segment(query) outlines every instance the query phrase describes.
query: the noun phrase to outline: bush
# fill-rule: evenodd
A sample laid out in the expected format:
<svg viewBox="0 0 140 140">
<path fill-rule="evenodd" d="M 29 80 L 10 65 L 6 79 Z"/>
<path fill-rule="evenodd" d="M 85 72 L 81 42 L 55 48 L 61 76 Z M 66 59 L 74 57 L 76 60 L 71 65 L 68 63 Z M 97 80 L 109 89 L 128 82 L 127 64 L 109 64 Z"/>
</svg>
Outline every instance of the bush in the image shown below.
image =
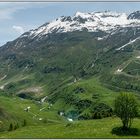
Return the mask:
<svg viewBox="0 0 140 140">
<path fill-rule="evenodd" d="M 67 122 L 66 127 L 68 127 L 72 126 L 72 123 L 68 123 Z"/>
<path fill-rule="evenodd" d="M 93 119 L 92 118 L 92 114 L 90 110 L 88 109 L 84 111 L 78 118 L 78 119 L 83 120 Z"/>
<path fill-rule="evenodd" d="M 23 127 L 27 125 L 27 122 L 24 118 L 23 123 Z"/>
<path fill-rule="evenodd" d="M 18 122 L 14 127 L 14 131 L 15 130 L 18 128 L 19 128 Z"/>
<path fill-rule="evenodd" d="M 9 129 L 8 131 L 12 131 L 13 129 L 13 124 L 11 123 L 10 122 Z"/>
<path fill-rule="evenodd" d="M 91 106 L 92 105 L 92 101 L 91 101 L 87 99 L 83 100 L 80 100 L 75 104 L 76 106 L 79 110 L 83 110 Z"/>
<path fill-rule="evenodd" d="M 138 116 L 138 106 L 137 101 L 134 95 L 129 93 L 121 93 L 115 100 L 114 111 L 117 116 L 122 120 L 123 125 L 123 129 L 127 129 L 131 127 L 132 122 L 133 118 L 136 118 L 134 117 Z"/>
<path fill-rule="evenodd" d="M 99 119 L 112 116 L 113 115 L 113 111 L 111 107 L 103 103 L 100 103 L 94 107 L 93 108 L 92 110 L 93 114 L 92 118 L 95 119 Z"/>
</svg>

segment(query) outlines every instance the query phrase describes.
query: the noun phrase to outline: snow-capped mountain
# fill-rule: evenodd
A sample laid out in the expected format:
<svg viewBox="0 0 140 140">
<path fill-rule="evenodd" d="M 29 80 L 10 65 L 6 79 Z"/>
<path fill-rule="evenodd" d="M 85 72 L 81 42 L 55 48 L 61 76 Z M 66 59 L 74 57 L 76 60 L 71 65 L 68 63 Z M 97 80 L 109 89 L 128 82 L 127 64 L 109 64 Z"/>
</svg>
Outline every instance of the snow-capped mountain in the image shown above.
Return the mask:
<svg viewBox="0 0 140 140">
<path fill-rule="evenodd" d="M 0 86 L 3 91 L 4 89 L 10 93 L 14 92 L 18 94 L 22 91 L 23 86 L 19 86 L 25 83 L 25 87 L 29 84 L 29 89 L 35 87 L 39 87 L 44 85 L 48 85 L 45 89 L 50 89 L 50 94 L 54 92 L 57 86 L 61 88 L 68 86 L 69 82 L 73 82 L 74 83 L 81 79 L 95 77 L 100 75 L 100 80 L 104 83 L 111 86 L 111 88 L 115 86 L 121 89 L 129 90 L 135 90 L 140 92 L 140 76 L 137 75 L 140 74 L 140 21 L 138 18 L 140 12 L 134 12 L 128 15 L 124 13 L 120 13 L 112 12 L 104 11 L 106 12 L 99 12 L 85 13 L 77 12 L 73 17 L 67 16 L 68 17 L 63 16 L 49 23 L 46 23 L 35 30 L 31 30 L 23 34 L 15 40 L 8 42 L 4 45 L 0 47 L 0 58 L 1 66 L 0 73 L 1 79 L 3 84 Z M 11 77 L 19 77 L 19 81 L 15 82 L 11 81 Z M 63 95 L 57 97 L 63 98 Z M 55 100 L 55 96 L 53 96 L 53 101 Z M 35 84 L 39 82 L 39 86 Z M 34 94 L 30 94 L 30 95 L 34 97 Z M 65 85 L 61 85 L 63 82 Z M 5 83 L 3 82 L 5 78 Z"/>
<path fill-rule="evenodd" d="M 69 16 L 63 16 L 56 19 L 49 23 L 47 23 L 34 30 L 30 30 L 29 32 L 24 33 L 20 38 L 27 37 L 27 36 L 33 38 L 37 36 L 40 37 L 54 32 L 57 33 L 68 32 L 77 31 L 81 31 L 85 29 L 90 32 L 104 31 L 108 33 L 112 31 L 113 30 L 115 30 L 120 27 L 132 27 L 139 26 L 140 24 L 140 11 L 134 12 L 129 15 L 128 15 L 125 13 L 121 13 L 106 11 L 102 12 L 95 12 L 87 13 L 77 12 L 73 17 Z"/>
</svg>

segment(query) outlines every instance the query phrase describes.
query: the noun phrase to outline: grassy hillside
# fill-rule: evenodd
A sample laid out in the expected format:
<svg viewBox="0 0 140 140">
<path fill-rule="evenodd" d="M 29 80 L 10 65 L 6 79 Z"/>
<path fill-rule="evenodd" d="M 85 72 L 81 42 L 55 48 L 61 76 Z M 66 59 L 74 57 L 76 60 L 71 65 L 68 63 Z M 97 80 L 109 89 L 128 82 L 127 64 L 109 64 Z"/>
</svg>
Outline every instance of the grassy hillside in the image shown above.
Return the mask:
<svg viewBox="0 0 140 140">
<path fill-rule="evenodd" d="M 85 31 L 59 34 L 50 34 L 39 41 L 35 39 L 18 38 L 12 42 L 7 43 L 6 45 L 0 48 L 0 104 L 0 108 L 1 116 L 0 114 L 1 128 L 0 137 L 7 138 L 50 138 L 78 138 L 82 137 L 87 138 L 98 138 L 100 137 L 105 138 L 120 137 L 110 133 L 114 127 L 120 126 L 120 121 L 116 118 L 112 118 L 113 114 L 113 105 L 115 97 L 121 92 L 125 91 L 137 95 L 139 101 L 140 98 L 139 91 L 140 91 L 139 60 L 139 39 L 132 46 L 131 44 L 122 50 L 115 50 L 118 48 L 139 36 L 138 30 L 134 36 L 131 28 L 129 28 L 123 33 L 118 31 L 112 35 L 107 37 L 105 33 L 99 31 L 98 33 L 90 33 Z M 100 34 L 105 35 L 105 39 L 98 41 L 98 35 Z M 139 120 L 137 118 L 133 127 L 139 128 Z M 16 129 L 12 131 L 8 131 L 11 123 Z M 17 42 L 22 42 L 22 45 L 16 46 Z M 68 120 L 69 119 L 75 120 L 71 124 Z M 41 102 L 43 98 L 45 101 Z"/>
<path fill-rule="evenodd" d="M 11 97 L 3 95 L 5 94 L 1 92 L 0 101 L 0 106 L 6 113 L 7 111 L 8 119 L 0 115 L 2 123 L 1 126 L 0 138 L 139 138 L 140 134 L 139 129 L 140 120 L 135 118 L 132 128 L 137 128 L 136 134 L 125 135 L 123 136 L 120 134 L 112 132 L 112 130 L 122 125 L 119 119 L 114 116 L 100 119 L 82 120 L 78 120 L 71 115 L 71 111 L 77 111 L 77 104 L 73 103 L 69 98 L 73 97 L 80 100 L 85 101 L 91 101 L 91 105 L 85 108 L 83 107 L 79 115 L 89 114 L 91 110 L 96 108 L 98 104 L 103 103 L 113 108 L 113 103 L 115 98 L 119 92 L 115 92 L 107 88 L 102 85 L 97 77 L 96 78 L 82 79 L 76 82 L 77 83 L 72 82 L 58 89 L 52 94 L 48 95 L 48 101 L 41 103 L 38 101 L 20 98 L 16 96 Z M 8 131 L 11 122 L 15 126 L 18 122 L 19 128 L 15 129 L 17 130 Z M 66 115 L 64 116 L 60 116 L 57 111 L 64 111 Z M 70 123 L 66 117 L 73 117 L 74 121 Z M 29 112 L 24 111 L 28 107 L 30 107 Z M 27 125 L 23 126 L 25 119 Z M 49 105 L 52 103 L 52 106 Z M 59 97 L 56 96 L 59 95 Z"/>
<path fill-rule="evenodd" d="M 22 128 L 18 129 L 18 130 L 7 133 L 2 133 L 0 134 L 0 138 L 139 138 L 140 136 L 140 132 L 136 132 L 136 135 L 130 134 L 128 136 L 118 135 L 112 133 L 112 129 L 115 128 L 119 127 L 121 124 L 120 120 L 116 118 L 108 118 L 104 119 L 98 120 L 78 121 L 71 123 L 48 124 L 33 126 L 29 126 Z M 140 130 L 140 121 L 139 119 L 135 119 L 134 121 L 133 128 L 139 128 Z"/>
<path fill-rule="evenodd" d="M 91 33 L 84 31 L 79 32 L 77 31 L 69 33 L 49 34 L 47 38 L 42 38 L 42 40 L 38 41 L 34 38 L 33 40 L 20 38 L 8 43 L 0 48 L 0 58 L 1 64 L 0 73 L 0 88 L 3 88 L 7 93 L 11 94 L 15 94 L 19 95 L 24 93 L 27 98 L 34 99 L 39 99 L 43 96 L 53 93 L 58 87 L 66 86 L 67 82 L 68 83 L 76 80 L 83 79 L 95 76 L 99 76 L 101 81 L 104 85 L 107 84 L 111 86 L 115 86 L 117 88 L 121 88 L 128 91 L 139 91 L 139 60 L 137 57 L 139 56 L 139 40 L 133 44 L 126 47 L 122 50 L 115 50 L 118 48 L 127 43 L 132 39 L 136 39 L 139 35 L 138 28 L 134 36 L 134 30 L 131 28 L 126 28 L 126 32 L 123 33 L 118 31 L 111 35 L 106 36 L 106 34 L 100 31 L 97 33 Z M 108 38 L 102 40 L 98 40 L 98 35 L 103 35 Z M 39 92 L 33 92 L 29 89 L 34 87 L 40 89 Z M 17 42 L 22 42 L 23 46 L 18 47 L 16 46 Z M 121 68 L 122 72 L 120 74 L 116 71 Z"/>
</svg>

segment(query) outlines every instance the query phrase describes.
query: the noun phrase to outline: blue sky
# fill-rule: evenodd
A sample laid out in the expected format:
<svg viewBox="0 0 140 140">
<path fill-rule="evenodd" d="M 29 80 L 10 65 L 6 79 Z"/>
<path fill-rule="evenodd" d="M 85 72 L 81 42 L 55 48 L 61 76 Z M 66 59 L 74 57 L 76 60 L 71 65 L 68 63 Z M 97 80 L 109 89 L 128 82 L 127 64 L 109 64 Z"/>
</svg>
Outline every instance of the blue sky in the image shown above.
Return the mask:
<svg viewBox="0 0 140 140">
<path fill-rule="evenodd" d="M 39 26 L 56 18 L 60 16 L 63 16 L 74 15 L 77 11 L 86 12 L 102 11 L 109 10 L 113 11 L 130 13 L 134 11 L 140 10 L 140 2 L 87 2 L 89 3 L 81 2 L 82 3 L 75 2 L 71 3 L 65 2 L 56 2 L 58 3 L 52 2 L 53 3 L 47 2 L 22 2 L 7 2 L 9 3 L 4 2 L 0 2 L 0 46 L 7 42 L 12 40 L 16 38 L 22 34 L 22 33 L 31 29 L 37 28 Z"/>
</svg>

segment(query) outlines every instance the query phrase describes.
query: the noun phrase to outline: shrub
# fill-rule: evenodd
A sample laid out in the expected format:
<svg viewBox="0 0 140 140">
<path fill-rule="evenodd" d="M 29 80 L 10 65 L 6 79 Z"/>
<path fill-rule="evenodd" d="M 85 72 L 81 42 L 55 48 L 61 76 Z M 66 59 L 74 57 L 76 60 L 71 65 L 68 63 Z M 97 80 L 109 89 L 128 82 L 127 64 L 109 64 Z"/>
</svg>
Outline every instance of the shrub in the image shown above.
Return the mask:
<svg viewBox="0 0 140 140">
<path fill-rule="evenodd" d="M 92 118 L 95 119 L 99 119 L 112 116 L 113 115 L 113 111 L 111 107 L 103 103 L 101 103 L 97 104 L 96 106 L 94 106 L 92 110 L 93 114 Z"/>
<path fill-rule="evenodd" d="M 8 131 L 12 131 L 13 129 L 13 124 L 11 123 L 10 122 L 9 129 Z"/>
<path fill-rule="evenodd" d="M 24 118 L 23 123 L 23 127 L 27 125 L 27 122 Z"/>
<path fill-rule="evenodd" d="M 122 120 L 123 125 L 123 129 L 127 129 L 131 127 L 132 121 L 138 114 L 138 105 L 136 99 L 134 95 L 129 93 L 121 93 L 115 100 L 114 111 L 117 116 Z"/>
</svg>

